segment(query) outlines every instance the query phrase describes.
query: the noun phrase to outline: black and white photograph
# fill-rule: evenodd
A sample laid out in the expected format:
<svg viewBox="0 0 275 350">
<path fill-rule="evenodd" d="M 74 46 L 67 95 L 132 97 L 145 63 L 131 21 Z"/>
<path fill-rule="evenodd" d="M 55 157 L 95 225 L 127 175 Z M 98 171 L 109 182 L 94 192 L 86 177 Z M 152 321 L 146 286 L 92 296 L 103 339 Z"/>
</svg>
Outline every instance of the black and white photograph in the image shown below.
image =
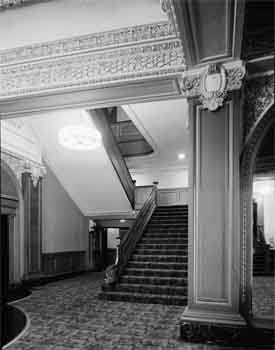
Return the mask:
<svg viewBox="0 0 275 350">
<path fill-rule="evenodd" d="M 0 246 L 0 349 L 7 350 L 275 350 L 275 197 L 274 0 L 0 0 L 0 123 L 1 127 Z"/>
</svg>

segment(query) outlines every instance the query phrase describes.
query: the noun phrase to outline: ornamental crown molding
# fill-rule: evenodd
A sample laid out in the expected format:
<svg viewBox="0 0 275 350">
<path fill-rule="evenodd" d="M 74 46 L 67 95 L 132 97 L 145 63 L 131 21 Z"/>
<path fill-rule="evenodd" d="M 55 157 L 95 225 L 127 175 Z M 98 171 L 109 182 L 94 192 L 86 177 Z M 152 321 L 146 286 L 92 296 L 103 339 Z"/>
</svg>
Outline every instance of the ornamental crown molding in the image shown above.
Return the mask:
<svg viewBox="0 0 275 350">
<path fill-rule="evenodd" d="M 13 97 L 60 91 L 65 89 L 105 87 L 115 83 L 122 84 L 147 79 L 153 79 L 178 75 L 186 70 L 185 59 L 181 42 L 176 36 L 170 24 L 165 22 L 139 26 L 108 32 L 93 34 L 88 36 L 61 40 L 53 42 L 14 49 L 0 52 L 0 100 Z"/>
<path fill-rule="evenodd" d="M 21 185 L 21 178 L 22 174 L 27 172 L 31 174 L 31 178 L 33 182 L 34 186 L 36 186 L 39 180 L 39 178 L 43 177 L 46 173 L 46 169 L 44 165 L 25 158 L 19 156 L 3 150 L 1 150 L 1 160 L 3 160 L 12 170 L 16 176 L 20 185 Z"/>
<path fill-rule="evenodd" d="M 0 0 L 0 11 L 3 10 L 14 8 L 20 6 L 27 4 L 43 1 L 41 0 Z"/>
<path fill-rule="evenodd" d="M 154 23 L 129 27 L 108 31 L 73 37 L 30 45 L 0 51 L 0 67 L 2 66 L 38 60 L 55 58 L 70 55 L 81 54 L 98 51 L 102 52 L 109 49 L 117 49 L 125 46 L 142 45 L 150 42 L 161 41 L 168 41 L 176 38 L 176 34 L 171 24 L 166 21 L 162 22 Z"/>
<path fill-rule="evenodd" d="M 165 43 L 161 43 L 118 49 L 101 53 L 92 53 L 50 60 L 46 61 L 26 63 L 13 66 L 6 66 L 0 69 L 0 100 L 9 97 L 13 97 L 53 91 L 56 92 L 59 90 L 67 88 L 72 89 L 77 88 L 98 87 L 109 86 L 113 83 L 122 83 L 133 82 L 143 79 L 150 79 L 173 76 L 186 70 L 185 60 L 180 42 L 176 39 Z"/>
<path fill-rule="evenodd" d="M 187 98 L 199 98 L 200 101 L 205 109 L 208 109 L 213 112 L 223 105 L 229 91 L 237 90 L 241 88 L 243 79 L 245 75 L 245 67 L 242 61 L 236 61 L 231 63 L 219 64 L 211 64 L 206 67 L 197 70 L 185 71 L 179 79 L 179 85 L 183 96 Z"/>
</svg>

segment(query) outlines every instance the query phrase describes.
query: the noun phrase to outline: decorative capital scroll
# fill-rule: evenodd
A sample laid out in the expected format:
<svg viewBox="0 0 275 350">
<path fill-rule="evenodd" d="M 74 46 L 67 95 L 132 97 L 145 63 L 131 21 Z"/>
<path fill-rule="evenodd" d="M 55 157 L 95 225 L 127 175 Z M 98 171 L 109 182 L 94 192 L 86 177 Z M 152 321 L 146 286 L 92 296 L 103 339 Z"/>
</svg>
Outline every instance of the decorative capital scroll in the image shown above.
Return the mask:
<svg viewBox="0 0 275 350">
<path fill-rule="evenodd" d="M 179 32 L 178 25 L 176 17 L 176 13 L 174 5 L 172 0 L 160 0 L 161 8 L 164 13 L 168 16 L 168 20 L 177 36 L 179 36 Z"/>
<path fill-rule="evenodd" d="M 31 178 L 33 182 L 33 184 L 36 188 L 39 178 L 43 177 L 46 173 L 46 169 L 44 165 L 24 158 L 9 152 L 6 152 L 2 150 L 1 153 L 1 158 L 12 170 L 15 174 L 17 178 L 20 185 L 21 185 L 21 178 L 22 174 L 26 172 L 31 174 Z"/>
<path fill-rule="evenodd" d="M 199 98 L 204 108 L 214 111 L 223 105 L 225 99 L 226 99 L 228 91 L 240 89 L 242 84 L 242 80 L 245 75 L 245 67 L 241 61 L 237 61 L 229 64 L 209 64 L 206 68 L 194 71 L 185 71 L 179 81 L 180 88 L 183 95 L 188 98 Z"/>
</svg>

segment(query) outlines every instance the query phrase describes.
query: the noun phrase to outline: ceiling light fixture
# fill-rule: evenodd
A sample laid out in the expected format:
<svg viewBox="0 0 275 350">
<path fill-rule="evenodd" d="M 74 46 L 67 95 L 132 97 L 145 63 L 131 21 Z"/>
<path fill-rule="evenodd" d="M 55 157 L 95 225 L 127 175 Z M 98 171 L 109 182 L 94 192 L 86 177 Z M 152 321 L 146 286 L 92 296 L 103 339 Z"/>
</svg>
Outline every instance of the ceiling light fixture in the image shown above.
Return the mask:
<svg viewBox="0 0 275 350">
<path fill-rule="evenodd" d="M 83 125 L 68 125 L 63 128 L 59 131 L 58 138 L 60 144 L 64 147 L 73 150 L 93 150 L 97 148 L 101 145 L 101 135 L 95 128 L 87 127 Z"/>
<path fill-rule="evenodd" d="M 125 223 L 127 221 L 124 219 L 120 219 L 120 223 Z"/>
<path fill-rule="evenodd" d="M 183 153 L 179 153 L 178 155 L 178 159 L 182 160 L 185 159 L 185 154 Z"/>
</svg>

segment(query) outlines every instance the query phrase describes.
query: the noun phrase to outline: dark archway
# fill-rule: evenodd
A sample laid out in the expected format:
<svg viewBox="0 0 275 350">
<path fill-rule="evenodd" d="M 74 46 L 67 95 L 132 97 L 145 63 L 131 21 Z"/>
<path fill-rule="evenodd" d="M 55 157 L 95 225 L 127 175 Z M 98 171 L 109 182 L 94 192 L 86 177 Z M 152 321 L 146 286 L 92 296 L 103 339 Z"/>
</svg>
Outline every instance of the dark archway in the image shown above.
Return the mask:
<svg viewBox="0 0 275 350">
<path fill-rule="evenodd" d="M 252 231 L 253 227 L 253 212 L 252 197 L 253 175 L 257 154 L 262 141 L 271 126 L 275 121 L 275 105 L 273 101 L 262 113 L 257 120 L 246 138 L 241 156 L 240 179 L 240 193 L 241 215 L 241 308 L 242 313 L 247 317 L 249 321 L 253 321 L 252 306 L 252 285 L 253 263 L 253 236 Z"/>
</svg>

